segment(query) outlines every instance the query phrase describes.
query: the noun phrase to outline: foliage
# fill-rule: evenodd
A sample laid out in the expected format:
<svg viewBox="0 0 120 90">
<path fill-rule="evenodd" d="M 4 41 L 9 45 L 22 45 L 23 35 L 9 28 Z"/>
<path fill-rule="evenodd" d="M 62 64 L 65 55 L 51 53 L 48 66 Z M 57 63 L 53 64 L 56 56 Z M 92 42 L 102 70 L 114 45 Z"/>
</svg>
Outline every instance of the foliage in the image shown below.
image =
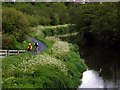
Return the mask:
<svg viewBox="0 0 120 90">
<path fill-rule="evenodd" d="M 35 33 L 36 36 L 40 36 L 38 35 L 43 36 L 50 36 L 61 35 L 70 34 L 76 32 L 74 29 L 74 25 L 68 24 L 64 24 L 66 25 L 62 25 L 50 26 L 42 26 L 40 25 L 31 29 L 31 32 Z"/>
<path fill-rule="evenodd" d="M 45 35 L 46 36 L 50 36 L 62 34 L 66 34 L 66 32 L 69 33 L 69 29 L 70 31 L 69 26 L 70 25 L 66 26 L 61 26 L 55 27 L 57 26 L 53 27 L 46 27 L 46 28 L 42 30 Z"/>
<path fill-rule="evenodd" d="M 29 32 L 25 29 L 29 26 L 29 23 L 25 16 L 22 12 L 15 10 L 17 9 L 11 8 L 3 8 L 2 16 L 3 14 L 2 21 L 2 26 L 3 36 L 2 41 L 4 42 L 2 42 L 4 50 L 5 49 L 18 49 L 18 47 L 16 45 L 20 43 L 18 42 L 23 43 L 23 41 L 24 41 L 26 37 L 24 36 Z"/>
<path fill-rule="evenodd" d="M 60 38 L 55 38 L 54 36 L 50 36 L 45 38 L 50 41 L 55 43 L 56 41 L 60 41 Z"/>
<path fill-rule="evenodd" d="M 69 17 L 69 14 L 68 14 L 66 5 L 63 3 L 56 3 L 58 2 L 50 3 L 40 3 L 36 2 L 32 3 L 28 2 L 28 3 L 23 2 L 19 3 L 21 2 L 17 3 L 17 2 L 15 3 L 3 3 L 3 6 L 6 7 L 14 8 L 33 17 L 35 17 L 33 22 L 32 21 L 32 26 L 36 25 L 37 23 L 34 21 L 39 21 L 39 25 L 51 25 L 49 24 L 53 25 L 64 24 L 68 23 L 69 19 L 68 21 Z M 36 18 L 38 19 L 35 19 Z"/>
<path fill-rule="evenodd" d="M 60 17 L 57 15 L 59 14 L 53 13 L 55 14 L 51 15 L 51 23 L 49 24 L 54 25 L 58 25 L 60 20 L 59 21 Z"/>
<path fill-rule="evenodd" d="M 60 27 L 52 28 L 47 28 L 43 30 L 44 32 L 42 33 L 46 36 L 50 36 L 63 34 L 75 32 L 79 32 L 79 38 L 83 44 L 90 44 L 88 45 L 94 44 L 98 44 L 106 47 L 109 46 L 118 46 L 119 48 L 120 42 L 119 44 L 120 37 L 119 22 L 120 22 L 119 18 L 120 12 L 119 6 L 119 2 L 113 3 L 88 3 L 84 4 L 74 3 L 61 3 L 57 2 L 51 3 L 43 3 L 33 2 L 35 3 L 29 2 L 23 2 L 19 3 L 15 2 L 17 3 L 3 3 L 3 24 L 3 30 L 5 33 L 8 32 L 14 33 L 15 36 L 19 42 L 23 41 L 23 37 L 21 38 L 19 37 L 24 36 L 23 32 L 25 32 L 30 31 L 22 28 L 23 29 L 19 28 L 28 25 L 28 22 L 26 21 L 29 21 L 30 26 L 47 25 L 57 25 L 62 24 L 60 25 L 67 24 L 75 24 L 73 25 L 77 27 L 76 28 L 72 27 L 64 27 L 58 28 Z M 11 14 L 13 13 L 13 17 L 17 17 L 16 18 L 12 18 Z M 15 21 L 18 22 L 18 23 L 13 22 Z M 18 34 L 21 32 L 23 34 Z M 19 20 L 17 19 L 22 18 Z M 23 22 L 24 23 L 19 23 L 21 22 Z"/>
<path fill-rule="evenodd" d="M 95 44 L 101 45 L 105 47 L 111 47 L 118 46 L 120 45 L 119 40 L 119 36 L 120 32 L 118 31 L 120 31 L 118 25 L 119 20 L 118 19 L 119 15 L 118 17 L 119 10 L 117 5 L 119 5 L 119 3 L 104 3 L 100 4 L 98 3 L 94 3 L 92 4 L 87 4 L 79 6 L 76 7 L 78 8 L 73 7 L 70 9 L 74 10 L 75 8 L 76 12 L 73 12 L 74 16 L 73 16 L 71 21 L 73 21 L 73 23 L 76 23 L 76 28 L 79 32 L 79 38 L 83 39 L 82 40 L 82 44 L 84 41 L 85 43 L 90 45 L 91 44 L 97 45 Z"/>
<path fill-rule="evenodd" d="M 54 43 L 52 48 L 51 49 L 52 54 L 55 56 L 59 56 L 60 57 L 64 55 L 69 52 L 69 44 L 66 42 L 62 41 L 58 41 Z"/>
<path fill-rule="evenodd" d="M 80 83 L 81 83 L 80 81 L 83 71 L 87 70 L 86 69 L 86 66 L 83 60 L 79 57 L 79 53 L 75 52 L 77 49 L 75 51 L 75 47 L 71 44 L 68 44 L 67 42 L 57 41 L 57 39 L 52 47 L 48 49 L 49 51 L 49 52 L 47 51 L 41 53 L 37 55 L 32 55 L 25 53 L 27 54 L 21 54 L 24 56 L 12 56 L 7 58 L 3 58 L 3 67 L 2 65 L 3 71 L 3 88 L 62 88 L 77 88 Z M 57 54 L 56 54 L 57 56 L 54 56 L 54 52 L 50 52 L 54 50 L 56 50 L 53 48 L 60 47 L 59 42 L 61 42 L 61 46 L 62 45 L 67 48 L 63 48 L 61 47 L 59 54 Z M 68 48 L 67 53 L 64 49 Z M 56 57 L 60 54 L 61 56 L 62 57 Z M 63 53 L 65 54 L 62 54 Z"/>
<path fill-rule="evenodd" d="M 23 44 L 23 42 L 26 38 L 26 36 L 28 33 L 32 33 L 29 27 L 29 26 L 31 27 L 41 25 L 53 25 L 64 24 L 68 23 L 68 17 L 67 19 L 68 14 L 66 5 L 63 3 L 30 3 L 29 2 L 13 3 L 5 2 L 7 3 L 3 3 L 2 14 L 3 18 L 2 19 L 3 36 L 2 40 L 4 45 L 5 43 L 5 46 L 3 46 L 3 49 L 21 49 L 17 47 L 16 48 L 16 44 Z M 36 31 L 37 35 L 36 33 L 37 37 L 39 35 L 37 34 L 42 35 L 44 37 L 46 35 L 63 34 L 65 31 L 65 33 L 69 32 L 69 28 L 66 27 L 61 30 L 62 29 L 58 27 L 55 31 L 49 27 L 48 30 L 43 32 L 45 33 L 41 34 L 37 32 Z M 8 38 L 7 36 L 8 34 Z"/>
<path fill-rule="evenodd" d="M 26 18 L 22 12 L 15 10 L 17 9 L 11 8 L 3 8 L 3 13 L 2 11 L 3 18 L 2 16 L 3 21 L 2 19 L 3 31 L 5 33 L 10 33 L 16 35 L 17 38 L 20 32 L 20 34 L 26 33 L 26 32 L 25 28 L 29 26 L 29 23 Z"/>
</svg>

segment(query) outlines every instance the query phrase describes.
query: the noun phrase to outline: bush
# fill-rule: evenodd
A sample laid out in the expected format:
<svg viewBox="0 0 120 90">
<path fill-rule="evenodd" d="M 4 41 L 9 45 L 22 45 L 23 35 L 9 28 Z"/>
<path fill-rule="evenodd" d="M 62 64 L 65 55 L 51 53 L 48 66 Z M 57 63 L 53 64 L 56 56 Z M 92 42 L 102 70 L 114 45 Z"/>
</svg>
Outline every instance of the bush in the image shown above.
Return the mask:
<svg viewBox="0 0 120 90">
<path fill-rule="evenodd" d="M 11 8 L 3 8 L 2 13 L 2 17 L 3 15 L 2 20 L 2 24 L 3 36 L 3 40 L 2 38 L 3 42 L 3 45 L 6 45 L 2 47 L 4 48 L 2 49 L 17 49 L 16 45 L 23 42 L 26 38 L 25 37 L 27 33 L 28 35 L 28 30 L 25 28 L 29 27 L 30 24 L 26 16 L 26 15 L 21 12 L 16 10 L 17 9 Z"/>
<path fill-rule="evenodd" d="M 42 16 L 36 16 L 39 21 L 39 25 L 50 25 L 50 18 Z"/>
<path fill-rule="evenodd" d="M 23 56 L 19 56 L 15 57 L 16 56 L 5 58 L 3 58 L 3 75 L 3 88 L 77 88 L 79 84 L 80 86 L 82 74 L 86 69 L 86 66 L 83 60 L 81 59 L 77 50 L 78 50 L 77 46 L 76 46 L 60 40 L 61 39 L 56 39 L 54 38 L 55 41 L 52 43 L 54 43 L 52 47 L 51 48 L 49 47 L 48 51 L 45 51 L 37 55 L 23 54 Z M 50 40 L 50 38 L 48 39 Z M 48 41 L 50 42 L 52 41 Z M 47 43 L 47 40 L 46 41 Z"/>
<path fill-rule="evenodd" d="M 73 25 L 61 25 L 61 26 L 47 27 L 46 27 L 43 29 L 42 30 L 45 36 L 49 36 L 60 35 L 69 34 L 75 32 L 75 30 L 73 30 Z"/>
<path fill-rule="evenodd" d="M 34 26 L 38 26 L 39 24 L 39 19 L 34 16 L 26 15 L 29 21 L 30 21 L 30 25 L 33 27 Z"/>
</svg>

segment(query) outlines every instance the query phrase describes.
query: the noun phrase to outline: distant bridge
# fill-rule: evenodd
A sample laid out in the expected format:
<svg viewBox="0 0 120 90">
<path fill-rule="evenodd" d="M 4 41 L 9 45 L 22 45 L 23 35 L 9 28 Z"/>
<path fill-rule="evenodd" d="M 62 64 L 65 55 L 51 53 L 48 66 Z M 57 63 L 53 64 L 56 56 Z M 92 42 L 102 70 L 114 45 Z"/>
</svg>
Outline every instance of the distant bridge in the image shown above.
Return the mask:
<svg viewBox="0 0 120 90">
<path fill-rule="evenodd" d="M 18 55 L 22 53 L 25 53 L 27 51 L 25 50 L 0 50 L 0 56 L 5 56 Z"/>
</svg>

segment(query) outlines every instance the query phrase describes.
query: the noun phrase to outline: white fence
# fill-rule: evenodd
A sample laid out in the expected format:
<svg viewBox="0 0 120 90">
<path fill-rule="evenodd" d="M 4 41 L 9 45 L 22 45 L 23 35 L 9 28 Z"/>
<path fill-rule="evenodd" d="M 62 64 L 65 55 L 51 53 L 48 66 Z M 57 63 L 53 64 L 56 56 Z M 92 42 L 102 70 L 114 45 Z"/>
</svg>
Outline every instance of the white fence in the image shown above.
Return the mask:
<svg viewBox="0 0 120 90">
<path fill-rule="evenodd" d="M 27 50 L 0 50 L 0 56 L 6 56 L 17 55 L 21 53 L 23 53 Z"/>
</svg>

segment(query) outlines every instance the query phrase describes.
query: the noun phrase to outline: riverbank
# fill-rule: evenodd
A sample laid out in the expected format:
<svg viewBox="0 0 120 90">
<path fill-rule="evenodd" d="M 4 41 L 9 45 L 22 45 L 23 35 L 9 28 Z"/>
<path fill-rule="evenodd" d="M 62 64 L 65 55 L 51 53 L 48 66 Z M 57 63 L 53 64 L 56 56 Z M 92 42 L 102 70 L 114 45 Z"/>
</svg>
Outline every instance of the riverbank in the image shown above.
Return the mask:
<svg viewBox="0 0 120 90">
<path fill-rule="evenodd" d="M 81 83 L 82 73 L 86 70 L 86 66 L 84 62 L 85 61 L 81 59 L 79 55 L 77 46 L 60 40 L 61 39 L 55 38 L 50 38 L 48 37 L 46 41 L 48 40 L 50 42 L 46 42 L 52 44 L 51 47 L 49 47 L 44 51 L 36 55 L 32 55 L 28 53 L 23 54 L 19 56 L 13 56 L 5 58 L 1 61 L 3 61 L 3 67 L 2 65 L 3 70 L 1 71 L 3 71 L 2 76 L 3 74 L 3 82 L 2 84 L 3 88 L 77 88 Z"/>
</svg>

